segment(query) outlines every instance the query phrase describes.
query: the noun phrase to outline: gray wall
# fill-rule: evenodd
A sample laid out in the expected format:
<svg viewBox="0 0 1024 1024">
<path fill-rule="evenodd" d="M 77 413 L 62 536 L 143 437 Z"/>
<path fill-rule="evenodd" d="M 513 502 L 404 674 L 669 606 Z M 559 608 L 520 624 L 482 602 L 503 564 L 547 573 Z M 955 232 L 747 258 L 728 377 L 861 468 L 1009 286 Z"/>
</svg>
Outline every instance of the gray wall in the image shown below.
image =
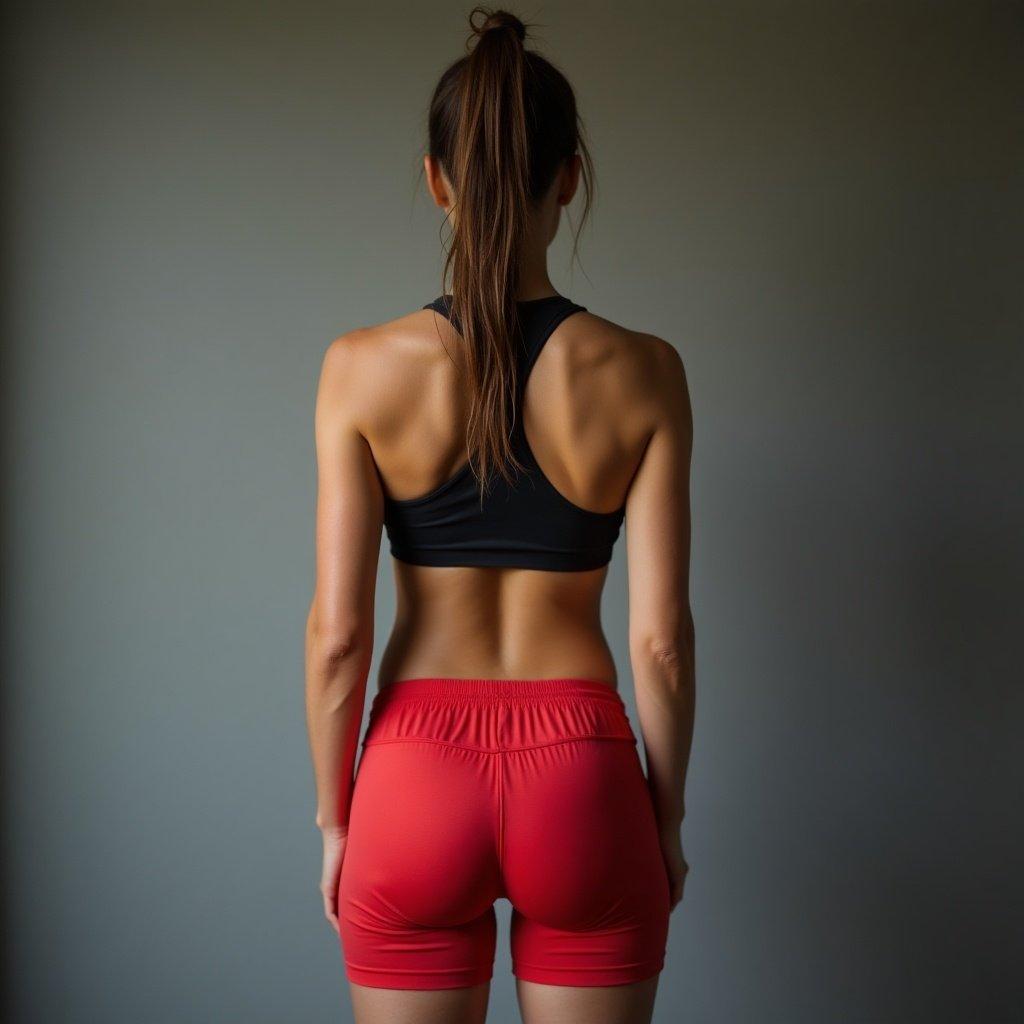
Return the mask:
<svg viewBox="0 0 1024 1024">
<path fill-rule="evenodd" d="M 564 238 L 552 262 L 557 285 L 598 312 L 677 343 L 688 366 L 696 418 L 693 585 L 700 693 L 685 839 L 693 874 L 673 927 L 656 1020 L 667 1022 L 1000 1022 L 1019 1012 L 1022 908 L 1020 726 L 1022 451 L 1022 19 L 1019 4 L 685 3 L 529 4 L 547 48 L 574 80 L 591 132 L 602 192 L 581 272 L 570 273 Z M 437 219 L 416 181 L 426 103 L 437 74 L 460 51 L 465 4 L 99 3 L 8 5 L 4 198 L 4 853 L 9 1019 L 19 1022 L 347 1021 L 341 958 L 317 904 L 318 839 L 303 719 L 301 637 L 312 577 L 313 456 L 310 419 L 321 353 L 336 334 L 406 312 L 438 293 Z M 621 547 L 609 583 L 605 619 L 630 699 Z M 504 936 L 493 989 L 491 1021 L 516 1020 Z M 381 561 L 380 638 L 393 610 L 390 569 Z"/>
</svg>

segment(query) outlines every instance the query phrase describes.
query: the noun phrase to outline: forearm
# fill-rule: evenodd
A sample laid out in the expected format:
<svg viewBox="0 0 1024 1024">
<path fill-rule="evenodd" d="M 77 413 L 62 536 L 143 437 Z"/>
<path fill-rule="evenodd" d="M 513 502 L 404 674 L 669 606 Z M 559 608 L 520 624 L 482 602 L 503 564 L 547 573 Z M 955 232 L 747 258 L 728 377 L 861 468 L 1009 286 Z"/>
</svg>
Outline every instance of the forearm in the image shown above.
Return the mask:
<svg viewBox="0 0 1024 1024">
<path fill-rule="evenodd" d="M 633 666 L 637 709 L 647 765 L 647 778 L 660 830 L 667 833 L 679 829 L 685 813 L 685 788 L 693 735 L 695 707 L 695 647 L 692 617 L 687 616 L 686 623 L 677 636 L 664 640 L 639 639 L 632 644 L 631 658 Z"/>
<path fill-rule="evenodd" d="M 372 650 L 372 636 L 356 632 L 344 637 L 326 635 L 318 629 L 312 614 L 306 632 L 306 712 L 308 733 L 315 778 L 317 803 L 316 824 L 323 830 L 347 828 L 356 757 Z"/>
</svg>

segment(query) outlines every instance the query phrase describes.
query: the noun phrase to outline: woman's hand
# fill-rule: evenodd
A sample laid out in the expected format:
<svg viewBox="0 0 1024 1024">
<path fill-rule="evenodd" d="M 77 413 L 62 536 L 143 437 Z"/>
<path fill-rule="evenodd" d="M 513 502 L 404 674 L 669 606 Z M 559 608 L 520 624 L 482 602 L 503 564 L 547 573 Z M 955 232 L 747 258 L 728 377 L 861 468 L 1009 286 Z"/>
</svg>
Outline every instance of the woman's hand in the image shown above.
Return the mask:
<svg viewBox="0 0 1024 1024">
<path fill-rule="evenodd" d="M 660 842 L 667 873 L 670 890 L 670 913 L 682 899 L 685 881 L 689 869 L 683 853 L 679 827 L 662 833 Z"/>
<path fill-rule="evenodd" d="M 322 828 L 323 848 L 323 866 L 320 887 L 323 898 L 325 915 L 335 932 L 339 933 L 338 912 L 338 893 L 340 876 L 347 840 L 348 831 L 347 827 Z"/>
</svg>

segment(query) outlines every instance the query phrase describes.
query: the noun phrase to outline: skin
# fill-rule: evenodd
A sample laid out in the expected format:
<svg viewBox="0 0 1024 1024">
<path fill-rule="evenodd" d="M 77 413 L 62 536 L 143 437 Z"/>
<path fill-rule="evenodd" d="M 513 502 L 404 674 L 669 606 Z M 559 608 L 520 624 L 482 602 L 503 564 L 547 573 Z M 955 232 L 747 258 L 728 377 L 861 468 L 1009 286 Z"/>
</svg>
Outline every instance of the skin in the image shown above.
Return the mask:
<svg viewBox="0 0 1024 1024">
<path fill-rule="evenodd" d="M 659 338 L 631 331 L 587 312 L 564 320 L 546 344 L 528 380 L 523 416 L 528 439 L 545 474 L 567 498 L 599 513 L 626 506 L 630 658 L 648 779 L 675 906 L 681 900 L 687 869 L 680 838 L 694 711 L 694 631 L 688 593 L 690 550 L 689 473 L 693 424 L 684 367 L 674 347 Z M 374 595 L 385 491 L 398 500 L 418 496 L 450 477 L 465 461 L 464 428 L 469 408 L 460 384 L 460 338 L 444 318 L 424 309 L 380 325 L 355 330 L 333 341 L 324 356 L 315 417 L 317 458 L 316 581 L 306 632 L 306 711 L 317 793 L 317 822 L 323 837 L 322 893 L 325 916 L 337 931 L 337 887 L 346 844 L 349 802 L 373 643 Z M 616 670 L 600 621 L 600 599 L 608 569 L 569 573 L 514 569 L 418 567 L 392 560 L 398 599 L 396 619 L 381 662 L 378 685 L 415 677 L 523 678 L 584 677 L 617 686 Z M 581 988 L 517 982 L 520 1010 L 525 1024 L 639 1024 L 650 1021 L 657 985 L 657 977 L 635 985 Z M 489 985 L 419 993 L 351 985 L 358 1024 L 474 1024 L 485 1019 Z M 567 163 L 535 210 L 521 267 L 520 300 L 557 294 L 547 274 L 546 253 L 579 180 L 579 157 Z M 454 192 L 439 164 L 426 157 L 426 178 L 435 203 L 452 217 Z"/>
</svg>

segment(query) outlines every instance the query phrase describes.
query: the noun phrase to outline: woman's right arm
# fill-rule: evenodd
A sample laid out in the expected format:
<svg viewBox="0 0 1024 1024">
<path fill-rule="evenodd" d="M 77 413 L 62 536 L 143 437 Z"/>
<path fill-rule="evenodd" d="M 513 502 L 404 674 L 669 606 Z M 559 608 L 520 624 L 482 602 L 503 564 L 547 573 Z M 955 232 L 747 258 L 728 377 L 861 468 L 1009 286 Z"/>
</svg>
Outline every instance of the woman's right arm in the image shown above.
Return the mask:
<svg viewBox="0 0 1024 1024">
<path fill-rule="evenodd" d="M 690 523 L 689 481 L 692 446 L 692 415 L 684 367 L 674 347 L 657 339 L 650 382 L 655 422 L 626 501 L 626 531 L 629 608 L 629 641 L 638 715 L 647 764 L 647 774 L 675 907 L 682 896 L 687 867 L 681 848 L 680 829 L 685 811 L 685 785 L 693 731 L 695 700 L 695 634 L 689 599 Z"/>
</svg>

